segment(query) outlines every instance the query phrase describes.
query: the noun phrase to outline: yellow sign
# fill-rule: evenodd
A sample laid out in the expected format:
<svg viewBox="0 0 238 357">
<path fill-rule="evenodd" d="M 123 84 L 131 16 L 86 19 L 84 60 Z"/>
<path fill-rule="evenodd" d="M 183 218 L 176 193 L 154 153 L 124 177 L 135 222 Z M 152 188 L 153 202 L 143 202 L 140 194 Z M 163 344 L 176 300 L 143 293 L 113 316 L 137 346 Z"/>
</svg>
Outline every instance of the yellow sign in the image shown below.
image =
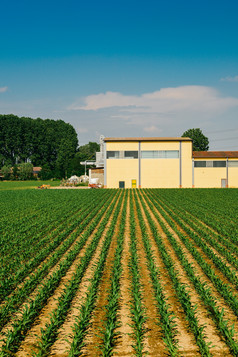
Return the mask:
<svg viewBox="0 0 238 357">
<path fill-rule="evenodd" d="M 136 188 L 137 187 L 136 183 L 136 179 L 132 179 L 132 188 Z"/>
</svg>

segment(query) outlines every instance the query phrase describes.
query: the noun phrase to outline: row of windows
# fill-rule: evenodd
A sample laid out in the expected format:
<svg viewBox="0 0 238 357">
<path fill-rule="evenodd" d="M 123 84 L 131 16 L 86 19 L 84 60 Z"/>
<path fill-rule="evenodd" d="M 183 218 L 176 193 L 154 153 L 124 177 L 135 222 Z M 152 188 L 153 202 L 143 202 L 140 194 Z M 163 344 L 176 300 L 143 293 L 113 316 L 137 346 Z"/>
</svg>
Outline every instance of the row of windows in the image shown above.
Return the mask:
<svg viewBox="0 0 238 357">
<path fill-rule="evenodd" d="M 166 158 L 179 158 L 179 151 L 177 150 L 159 150 L 155 151 L 141 151 L 141 158 L 147 159 Z M 126 159 L 138 159 L 138 151 L 107 151 L 107 159 L 121 159 L 119 158 Z"/>
<path fill-rule="evenodd" d="M 123 158 L 130 159 L 138 159 L 138 151 L 107 151 L 107 159 L 125 159 Z"/>
<path fill-rule="evenodd" d="M 141 151 L 141 157 L 144 158 L 150 159 L 151 158 L 179 158 L 179 151 L 177 150 L 160 150 L 158 151 Z"/>
<path fill-rule="evenodd" d="M 195 161 L 194 163 L 194 167 L 226 167 L 226 161 Z M 238 167 L 238 160 L 234 161 L 228 161 L 228 167 Z"/>
<path fill-rule="evenodd" d="M 194 167 L 226 167 L 226 161 L 195 161 L 194 163 Z"/>
</svg>

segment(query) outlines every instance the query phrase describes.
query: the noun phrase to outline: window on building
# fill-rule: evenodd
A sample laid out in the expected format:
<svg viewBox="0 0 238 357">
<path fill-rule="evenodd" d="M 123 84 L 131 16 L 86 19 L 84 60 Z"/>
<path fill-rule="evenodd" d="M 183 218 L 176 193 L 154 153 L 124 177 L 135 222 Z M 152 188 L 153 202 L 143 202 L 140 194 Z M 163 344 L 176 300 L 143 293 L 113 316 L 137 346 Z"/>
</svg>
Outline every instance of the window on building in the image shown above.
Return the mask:
<svg viewBox="0 0 238 357">
<path fill-rule="evenodd" d="M 129 159 L 138 159 L 138 151 L 124 151 L 124 158 Z"/>
<path fill-rule="evenodd" d="M 213 167 L 226 167 L 226 161 L 213 161 Z"/>
<path fill-rule="evenodd" d="M 141 151 L 141 157 L 145 159 L 163 158 L 179 158 L 179 151 L 177 150 L 159 150 L 155 151 Z"/>
<path fill-rule="evenodd" d="M 213 161 L 209 161 L 211 160 L 207 161 L 206 162 L 206 167 L 213 167 Z"/>
<path fill-rule="evenodd" d="M 228 161 L 228 166 L 231 167 L 238 167 L 238 160 L 233 160 L 235 161 Z"/>
<path fill-rule="evenodd" d="M 141 151 L 141 158 L 149 159 L 158 158 L 158 151 Z"/>
<path fill-rule="evenodd" d="M 118 159 L 119 157 L 119 151 L 107 151 L 107 159 Z"/>
<path fill-rule="evenodd" d="M 194 161 L 194 167 L 206 167 L 206 161 Z"/>
<path fill-rule="evenodd" d="M 168 151 L 164 151 L 165 158 L 179 158 L 179 151 L 177 150 L 166 150 Z"/>
<path fill-rule="evenodd" d="M 207 161 L 194 161 L 194 167 L 226 167 L 226 161 L 214 161 L 211 160 Z"/>
</svg>

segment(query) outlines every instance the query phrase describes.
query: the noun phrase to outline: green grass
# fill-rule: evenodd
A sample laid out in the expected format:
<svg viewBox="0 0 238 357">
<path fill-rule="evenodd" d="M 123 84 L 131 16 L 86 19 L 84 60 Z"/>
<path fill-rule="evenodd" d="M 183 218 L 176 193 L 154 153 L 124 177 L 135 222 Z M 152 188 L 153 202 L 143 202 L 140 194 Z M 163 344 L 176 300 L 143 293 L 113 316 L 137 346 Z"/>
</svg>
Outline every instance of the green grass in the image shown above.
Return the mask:
<svg viewBox="0 0 238 357">
<path fill-rule="evenodd" d="M 42 185 L 43 184 L 48 184 L 52 186 L 59 186 L 60 184 L 60 180 L 54 181 L 49 180 L 47 181 L 0 181 L 0 190 L 10 190 L 29 189 L 34 189 L 37 187 Z"/>
</svg>

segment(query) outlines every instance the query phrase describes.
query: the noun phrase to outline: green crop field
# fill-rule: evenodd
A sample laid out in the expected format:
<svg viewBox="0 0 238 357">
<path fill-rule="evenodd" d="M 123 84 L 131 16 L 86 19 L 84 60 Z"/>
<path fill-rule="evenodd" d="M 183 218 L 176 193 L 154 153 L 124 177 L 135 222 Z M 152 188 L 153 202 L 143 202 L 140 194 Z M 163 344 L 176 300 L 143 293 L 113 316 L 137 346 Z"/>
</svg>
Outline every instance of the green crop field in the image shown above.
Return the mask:
<svg viewBox="0 0 238 357">
<path fill-rule="evenodd" d="M 0 190 L 10 190 L 29 189 L 33 189 L 44 184 L 52 186 L 59 186 L 60 184 L 60 180 L 52 181 L 51 180 L 47 181 L 42 181 L 38 180 L 34 181 L 30 180 L 32 181 L 0 181 Z"/>
<path fill-rule="evenodd" d="M 0 209 L 0 356 L 38 356 L 158 356 L 238 356 L 238 347 L 238 189 L 206 189 L 62 190 L 28 190 L 30 183 L 19 184 L 0 182 Z"/>
</svg>

